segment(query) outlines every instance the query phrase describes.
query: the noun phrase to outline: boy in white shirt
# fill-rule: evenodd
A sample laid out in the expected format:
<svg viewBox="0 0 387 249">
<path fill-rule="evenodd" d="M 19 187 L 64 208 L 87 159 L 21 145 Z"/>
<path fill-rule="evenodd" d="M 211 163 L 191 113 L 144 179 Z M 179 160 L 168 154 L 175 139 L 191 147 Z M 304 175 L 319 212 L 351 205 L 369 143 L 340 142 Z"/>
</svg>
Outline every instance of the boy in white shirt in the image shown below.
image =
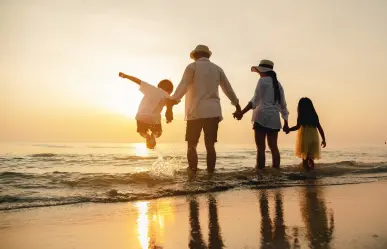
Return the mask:
<svg viewBox="0 0 387 249">
<path fill-rule="evenodd" d="M 146 144 L 149 149 L 153 149 L 156 145 L 156 138 L 160 137 L 162 133 L 161 118 L 161 112 L 163 108 L 167 103 L 167 99 L 170 99 L 170 95 L 173 91 L 174 86 L 170 80 L 164 80 L 160 81 L 157 87 L 149 84 L 135 77 L 120 72 L 119 75 L 120 77 L 128 79 L 134 82 L 140 86 L 140 90 L 144 95 L 139 107 L 136 117 L 137 123 L 137 131 L 142 137 L 146 138 Z M 173 114 L 172 110 L 171 105 L 167 105 L 167 110 L 165 114 L 168 124 L 173 120 Z"/>
</svg>

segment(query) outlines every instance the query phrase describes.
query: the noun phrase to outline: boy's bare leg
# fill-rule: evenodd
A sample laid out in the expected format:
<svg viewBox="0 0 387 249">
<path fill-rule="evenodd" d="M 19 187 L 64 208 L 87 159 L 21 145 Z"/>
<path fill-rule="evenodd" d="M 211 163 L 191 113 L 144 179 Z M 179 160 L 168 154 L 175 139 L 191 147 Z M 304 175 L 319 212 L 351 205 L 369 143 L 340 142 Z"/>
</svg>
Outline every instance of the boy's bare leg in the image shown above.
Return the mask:
<svg viewBox="0 0 387 249">
<path fill-rule="evenodd" d="M 154 137 L 159 138 L 162 134 L 162 132 L 153 132 Z"/>
<path fill-rule="evenodd" d="M 156 139 L 154 133 L 150 133 L 147 138 L 147 148 L 152 149 L 154 149 L 156 145 Z"/>
<path fill-rule="evenodd" d="M 149 136 L 148 132 L 141 132 L 139 133 L 143 138 L 147 138 Z"/>
</svg>

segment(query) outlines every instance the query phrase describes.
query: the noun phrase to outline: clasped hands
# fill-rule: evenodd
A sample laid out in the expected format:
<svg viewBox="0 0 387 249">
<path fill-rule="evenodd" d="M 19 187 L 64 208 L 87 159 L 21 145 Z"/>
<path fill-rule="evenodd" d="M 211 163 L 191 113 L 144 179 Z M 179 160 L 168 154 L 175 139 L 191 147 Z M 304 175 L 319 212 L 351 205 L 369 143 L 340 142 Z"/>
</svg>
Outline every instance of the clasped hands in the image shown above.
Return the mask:
<svg viewBox="0 0 387 249">
<path fill-rule="evenodd" d="M 165 115 L 166 117 L 166 121 L 167 123 L 171 123 L 173 120 L 174 119 L 173 114 L 173 106 L 179 103 L 180 102 L 172 99 L 166 99 L 166 107 L 167 107 Z"/>
<path fill-rule="evenodd" d="M 241 120 L 242 119 L 244 114 L 243 113 L 241 110 L 236 110 L 233 114 L 234 119 Z"/>
<path fill-rule="evenodd" d="M 290 129 L 288 125 L 285 124 L 283 128 L 283 133 L 284 131 L 287 135 L 288 134 L 290 133 Z"/>
<path fill-rule="evenodd" d="M 244 112 L 240 109 L 241 108 L 237 106 L 236 111 L 232 114 L 234 118 L 234 119 L 241 120 L 243 118 L 244 114 Z M 287 134 L 291 133 L 290 132 L 290 129 L 287 122 L 285 122 L 283 129 L 283 131 Z"/>
<path fill-rule="evenodd" d="M 236 111 L 232 114 L 234 118 L 235 119 L 240 120 L 242 119 L 244 114 L 239 105 L 236 106 Z"/>
</svg>

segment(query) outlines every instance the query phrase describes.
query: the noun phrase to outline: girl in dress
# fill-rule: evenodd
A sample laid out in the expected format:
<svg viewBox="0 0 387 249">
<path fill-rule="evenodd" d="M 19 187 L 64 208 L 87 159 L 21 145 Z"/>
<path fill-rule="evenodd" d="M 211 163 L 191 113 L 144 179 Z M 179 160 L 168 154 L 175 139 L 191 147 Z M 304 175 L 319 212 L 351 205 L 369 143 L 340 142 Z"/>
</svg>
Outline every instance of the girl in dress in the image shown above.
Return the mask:
<svg viewBox="0 0 387 249">
<path fill-rule="evenodd" d="M 322 127 L 319 121 L 319 118 L 316 112 L 312 102 L 309 98 L 301 98 L 298 104 L 298 114 L 297 125 L 285 130 L 287 134 L 292 131 L 298 130 L 298 132 L 296 140 L 295 155 L 303 160 L 303 166 L 306 170 L 310 169 L 314 169 L 314 160 L 319 159 L 320 157 L 320 141 L 319 137 L 318 132 L 320 133 L 322 140 L 321 145 L 324 149 L 326 146 L 325 135 Z"/>
</svg>

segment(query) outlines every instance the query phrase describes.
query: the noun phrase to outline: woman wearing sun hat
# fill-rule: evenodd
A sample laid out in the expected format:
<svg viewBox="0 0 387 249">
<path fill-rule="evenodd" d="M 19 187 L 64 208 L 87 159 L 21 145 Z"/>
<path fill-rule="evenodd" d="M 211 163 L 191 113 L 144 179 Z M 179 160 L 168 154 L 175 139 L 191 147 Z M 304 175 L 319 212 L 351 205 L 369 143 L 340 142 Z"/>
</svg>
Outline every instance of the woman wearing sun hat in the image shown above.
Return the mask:
<svg viewBox="0 0 387 249">
<path fill-rule="evenodd" d="M 288 129 L 288 113 L 284 91 L 280 83 L 274 70 L 274 63 L 269 60 L 261 60 L 258 66 L 251 66 L 251 72 L 259 73 L 260 77 L 253 97 L 244 109 L 240 112 L 235 112 L 233 116 L 239 120 L 242 119 L 243 115 L 252 109 L 253 113 L 252 117 L 253 127 L 255 134 L 255 140 L 257 148 L 257 163 L 256 168 L 261 169 L 265 167 L 265 142 L 266 138 L 272 154 L 273 166 L 275 168 L 280 168 L 280 155 L 277 143 L 278 141 L 278 133 L 282 127 L 281 125 L 280 112 L 284 121 L 284 129 Z"/>
</svg>

